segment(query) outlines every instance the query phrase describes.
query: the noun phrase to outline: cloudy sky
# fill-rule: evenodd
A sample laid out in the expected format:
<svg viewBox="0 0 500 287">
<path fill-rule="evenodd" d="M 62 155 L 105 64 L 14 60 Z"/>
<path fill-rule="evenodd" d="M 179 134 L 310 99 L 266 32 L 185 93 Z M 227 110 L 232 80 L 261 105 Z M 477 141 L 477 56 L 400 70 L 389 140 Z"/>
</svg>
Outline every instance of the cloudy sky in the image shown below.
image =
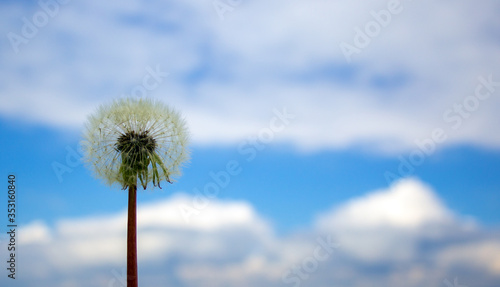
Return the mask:
<svg viewBox="0 0 500 287">
<path fill-rule="evenodd" d="M 333 0 L 282 0 L 86 1 L 66 0 L 10 1 L 0 3 L 0 121 L 2 160 L 0 168 L 4 181 L 0 229 L 0 286 L 124 286 L 127 193 L 96 180 L 81 162 L 80 142 L 85 118 L 101 104 L 120 97 L 156 98 L 181 110 L 190 128 L 192 160 L 174 184 L 138 193 L 139 282 L 141 286 L 355 286 L 438 286 L 467 287 L 500 285 L 500 132 L 500 22 L 498 1 L 404 0 L 351 1 Z M 16 280 L 8 278 L 7 176 L 14 173 L 17 185 Z"/>
</svg>

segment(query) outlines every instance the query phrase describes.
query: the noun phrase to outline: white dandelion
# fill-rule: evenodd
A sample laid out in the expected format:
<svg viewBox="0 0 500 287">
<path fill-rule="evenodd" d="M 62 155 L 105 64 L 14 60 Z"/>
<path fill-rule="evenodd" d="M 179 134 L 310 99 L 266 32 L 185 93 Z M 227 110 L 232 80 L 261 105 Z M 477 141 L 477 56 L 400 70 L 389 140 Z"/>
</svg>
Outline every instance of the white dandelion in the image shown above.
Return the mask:
<svg viewBox="0 0 500 287">
<path fill-rule="evenodd" d="M 82 145 L 84 152 L 84 159 L 96 175 L 110 185 L 119 184 L 125 189 L 132 185 L 136 185 L 138 180 L 145 190 L 150 182 L 155 186 L 160 186 L 160 181 L 166 181 L 171 183 L 174 177 L 180 175 L 182 164 L 190 157 L 187 150 L 188 136 L 186 125 L 180 114 L 161 102 L 147 99 L 140 99 L 126 98 L 115 100 L 109 105 L 101 105 L 95 114 L 89 116 Z"/>
<path fill-rule="evenodd" d="M 182 165 L 190 156 L 187 150 L 188 138 L 188 133 L 186 125 L 180 114 L 161 102 L 148 99 L 125 98 L 116 100 L 110 104 L 100 106 L 95 113 L 89 116 L 82 144 L 84 152 L 84 159 L 94 174 L 110 185 L 118 184 L 124 189 L 128 188 L 127 262 L 127 287 L 138 287 L 137 260 L 137 222 L 136 209 L 137 187 L 138 181 L 145 190 L 150 183 L 161 188 L 160 184 L 163 180 L 171 183 L 174 177 L 180 175 Z"/>
</svg>

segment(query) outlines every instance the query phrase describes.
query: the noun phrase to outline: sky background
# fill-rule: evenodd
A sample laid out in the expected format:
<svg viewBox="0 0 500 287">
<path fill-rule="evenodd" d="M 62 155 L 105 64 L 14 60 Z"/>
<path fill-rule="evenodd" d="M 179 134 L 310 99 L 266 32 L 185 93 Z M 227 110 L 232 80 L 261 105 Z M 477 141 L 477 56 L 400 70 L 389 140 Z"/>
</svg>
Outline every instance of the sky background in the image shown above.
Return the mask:
<svg viewBox="0 0 500 287">
<path fill-rule="evenodd" d="M 93 1 L 34 1 L 2 1 L 0 7 L 0 93 L 1 175 L 4 179 L 0 226 L 0 286 L 125 286 L 127 193 L 94 178 L 81 162 L 80 144 L 85 118 L 100 105 L 120 97 L 152 97 L 181 110 L 191 132 L 191 161 L 174 184 L 138 193 L 138 231 L 139 285 L 144 286 L 353 286 L 425 286 L 500 286 L 500 132 L 500 25 L 498 1 L 434 0 L 407 1 L 275 0 Z M 7 277 L 7 175 L 16 174 L 17 194 L 16 280 Z M 226 177 L 229 169 L 238 171 Z"/>
</svg>

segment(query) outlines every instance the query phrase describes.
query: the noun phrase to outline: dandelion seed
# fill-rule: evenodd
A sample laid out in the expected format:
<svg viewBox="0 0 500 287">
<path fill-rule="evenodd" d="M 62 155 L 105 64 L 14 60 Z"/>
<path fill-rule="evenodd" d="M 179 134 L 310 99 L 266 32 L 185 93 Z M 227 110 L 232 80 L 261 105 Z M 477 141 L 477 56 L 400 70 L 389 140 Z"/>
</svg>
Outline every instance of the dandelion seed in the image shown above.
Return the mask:
<svg viewBox="0 0 500 287">
<path fill-rule="evenodd" d="M 138 179 L 145 190 L 150 182 L 155 186 L 161 187 L 161 181 L 172 182 L 173 177 L 180 175 L 180 169 L 189 156 L 187 149 L 188 135 L 185 122 L 178 113 L 161 102 L 152 100 L 128 98 L 116 100 L 109 105 L 100 107 L 97 112 L 89 117 L 82 145 L 85 154 L 84 158 L 96 175 L 110 185 L 117 184 L 121 185 L 123 189 L 136 184 Z"/>
</svg>

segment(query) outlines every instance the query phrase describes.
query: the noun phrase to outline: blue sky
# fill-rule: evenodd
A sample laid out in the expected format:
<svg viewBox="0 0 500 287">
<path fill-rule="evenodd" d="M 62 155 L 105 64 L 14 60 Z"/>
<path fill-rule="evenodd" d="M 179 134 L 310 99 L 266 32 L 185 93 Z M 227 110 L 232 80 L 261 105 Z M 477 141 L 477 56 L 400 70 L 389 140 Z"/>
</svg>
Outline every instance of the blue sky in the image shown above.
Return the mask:
<svg viewBox="0 0 500 287">
<path fill-rule="evenodd" d="M 126 192 L 96 180 L 80 161 L 79 144 L 86 117 L 99 105 L 118 97 L 153 97 L 182 110 L 190 129 L 192 158 L 178 181 L 159 190 L 141 192 L 138 198 L 140 283 L 145 286 L 497 286 L 500 282 L 499 204 L 500 200 L 500 138 L 497 132 L 500 118 L 499 21 L 497 16 L 500 6 L 496 1 L 369 1 L 161 1 L 62 2 L 46 1 L 3 2 L 1 6 L 0 77 L 0 124 L 3 174 L 16 173 L 18 186 L 19 258 L 17 280 L 10 280 L 4 267 L 0 278 L 1 286 L 119 286 L 124 265 Z M 213 198 L 202 195 L 207 185 L 215 181 L 210 174 L 223 172 L 235 161 L 240 169 Z M 6 223 L 2 223 L 0 257 L 6 258 Z M 325 249 L 325 260 L 314 251 L 334 241 L 339 245 Z M 186 219 L 186 206 L 197 211 Z M 0 212 L 7 214 L 3 203 Z"/>
</svg>

